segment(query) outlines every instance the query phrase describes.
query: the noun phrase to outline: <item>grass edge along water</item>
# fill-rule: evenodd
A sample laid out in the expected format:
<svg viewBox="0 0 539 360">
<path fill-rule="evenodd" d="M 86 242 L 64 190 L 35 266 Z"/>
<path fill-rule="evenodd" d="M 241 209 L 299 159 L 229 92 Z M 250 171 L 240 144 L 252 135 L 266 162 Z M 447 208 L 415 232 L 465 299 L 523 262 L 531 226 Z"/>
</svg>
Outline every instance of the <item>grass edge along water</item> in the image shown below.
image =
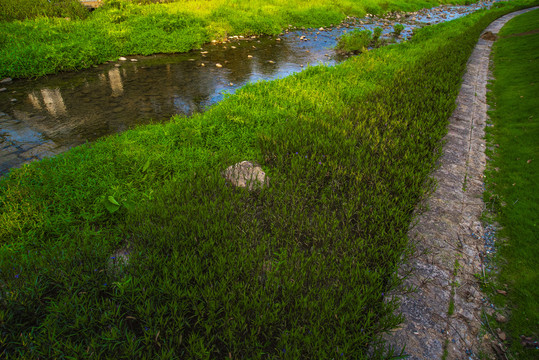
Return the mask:
<svg viewBox="0 0 539 360">
<path fill-rule="evenodd" d="M 379 334 L 397 326 L 402 319 L 394 313 L 398 303 L 391 295 L 401 283 L 395 272 L 409 249 L 406 235 L 416 203 L 433 187 L 428 178 L 437 158 L 468 58 L 482 30 L 497 17 L 531 3 L 515 2 L 419 31 L 410 42 L 375 50 L 333 67 L 318 66 L 282 80 L 250 84 L 201 115 L 176 117 L 166 124 L 141 127 L 14 170 L 0 181 L 0 292 L 0 340 L 4 353 L 15 358 L 59 357 L 222 358 L 335 358 L 352 359 L 385 357 Z M 272 179 L 269 187 L 251 192 L 230 187 L 220 174 L 227 166 L 246 159 L 258 162 Z M 117 271 L 108 267 L 112 252 L 127 243 L 132 247 L 129 264 Z M 115 211 L 106 205 L 107 201 L 118 206 Z"/>
<path fill-rule="evenodd" d="M 411 11 L 448 2 L 416 0 L 403 2 L 399 0 L 368 0 L 354 1 L 344 0 L 290 1 L 280 0 L 264 1 L 260 0 L 245 2 L 223 0 L 176 2 L 141 5 L 125 0 L 104 0 L 104 5 L 90 14 L 82 13 L 74 0 L 69 1 L 55 0 L 51 3 L 46 0 L 0 0 L 5 6 L 0 8 L 0 19 L 21 18 L 24 10 L 35 13 L 37 17 L 19 21 L 0 21 L 0 78 L 9 77 L 14 78 L 37 77 L 49 74 L 86 68 L 123 56 L 187 52 L 215 39 L 219 40 L 231 35 L 276 35 L 285 29 L 338 24 L 348 16 L 363 16 L 367 13 L 378 14 L 396 10 Z M 465 0 L 457 0 L 452 3 L 465 3 Z"/>
</svg>

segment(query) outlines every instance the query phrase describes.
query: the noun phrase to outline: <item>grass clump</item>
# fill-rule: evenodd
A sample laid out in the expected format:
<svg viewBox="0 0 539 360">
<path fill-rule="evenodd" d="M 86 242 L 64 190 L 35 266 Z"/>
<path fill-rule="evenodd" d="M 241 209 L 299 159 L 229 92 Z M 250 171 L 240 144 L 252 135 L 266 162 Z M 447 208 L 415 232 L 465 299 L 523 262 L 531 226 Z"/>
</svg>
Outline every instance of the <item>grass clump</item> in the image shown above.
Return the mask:
<svg viewBox="0 0 539 360">
<path fill-rule="evenodd" d="M 372 35 L 371 31 L 367 30 L 361 30 L 357 29 L 343 35 L 340 37 L 336 46 L 337 51 L 344 53 L 361 53 L 367 51 L 369 46 L 372 46 L 375 42 L 374 38 L 370 35 Z"/>
<path fill-rule="evenodd" d="M 395 37 L 398 37 L 404 29 L 404 26 L 401 24 L 395 24 L 393 28 L 393 32 Z"/>
<path fill-rule="evenodd" d="M 157 3 L 150 1 L 104 0 L 104 5 L 90 14 L 75 0 L 21 0 L 0 0 L 0 73 L 0 77 L 34 77 L 69 70 L 85 68 L 122 56 L 142 54 L 186 52 L 214 39 L 220 40 L 232 35 L 249 35 L 278 34 L 285 28 L 326 26 L 339 23 L 347 16 L 362 16 L 367 12 L 378 14 L 395 9 L 414 10 L 439 3 L 426 3 L 422 0 L 414 0 L 404 4 L 397 0 L 367 0 L 355 1 L 343 0 L 291 1 L 287 0 L 257 1 L 200 0 Z"/>
<path fill-rule="evenodd" d="M 493 126 L 487 128 L 488 141 L 493 150 L 489 152 L 490 161 L 486 175 L 486 185 L 485 200 L 494 211 L 496 221 L 501 225 L 501 229 L 497 235 L 498 239 L 508 239 L 497 249 L 498 265 L 500 270 L 492 290 L 494 303 L 506 307 L 510 312 L 509 322 L 498 324 L 508 336 L 507 344 L 511 354 L 520 359 L 535 359 L 538 351 L 532 346 L 523 346 L 521 336 L 531 337 L 536 342 L 539 338 L 539 312 L 537 306 L 539 295 L 537 260 L 539 253 L 537 245 L 539 238 L 538 223 L 536 214 L 539 214 L 539 190 L 536 182 L 539 177 L 539 149 L 536 144 L 539 133 L 539 113 L 537 105 L 537 89 L 539 85 L 539 68 L 537 64 L 539 53 L 539 11 L 535 10 L 517 17 L 508 22 L 500 32 L 493 50 L 493 74 L 495 79 L 490 88 L 489 104 L 495 109 L 489 113 Z M 507 297 L 495 293 L 497 289 L 505 289 L 504 284 L 508 284 Z"/>
<path fill-rule="evenodd" d="M 409 43 L 378 49 L 334 67 L 317 66 L 282 80 L 250 84 L 204 113 L 188 117 L 175 117 L 167 124 L 142 127 L 77 148 L 59 156 L 23 166 L 0 180 L 0 347 L 7 356 L 60 358 L 64 357 L 167 358 L 228 358 L 262 359 L 331 358 L 357 359 L 386 357 L 379 335 L 400 324 L 396 298 L 388 297 L 401 283 L 395 272 L 409 252 L 407 234 L 415 205 L 432 187 L 429 174 L 441 152 L 441 144 L 469 56 L 482 30 L 495 18 L 516 8 L 516 2 L 421 31 Z M 231 187 L 220 174 L 229 166 L 246 159 L 258 162 L 271 178 L 270 187 L 253 191 Z M 117 268 L 111 266 L 116 248 L 129 247 L 129 263 Z"/>
</svg>

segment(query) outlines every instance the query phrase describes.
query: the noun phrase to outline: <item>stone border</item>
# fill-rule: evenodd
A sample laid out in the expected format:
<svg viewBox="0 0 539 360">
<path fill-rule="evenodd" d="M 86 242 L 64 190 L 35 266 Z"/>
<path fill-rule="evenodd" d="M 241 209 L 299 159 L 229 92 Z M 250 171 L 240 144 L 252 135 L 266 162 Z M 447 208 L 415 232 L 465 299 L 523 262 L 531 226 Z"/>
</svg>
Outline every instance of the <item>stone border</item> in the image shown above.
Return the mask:
<svg viewBox="0 0 539 360">
<path fill-rule="evenodd" d="M 469 60 L 457 100 L 457 107 L 451 116 L 442 156 L 439 161 L 440 167 L 431 175 L 437 181 L 437 189 L 425 202 L 428 210 L 418 217 L 416 226 L 409 231 L 409 238 L 415 240 L 418 255 L 400 269 L 404 273 L 411 270 L 411 276 L 406 279 L 404 285 L 416 288 L 417 292 L 399 296 L 402 300 L 400 309 L 405 318 L 404 324 L 384 337 L 395 350 L 405 348 L 404 353 L 411 359 L 474 359 L 481 349 L 480 333 L 483 298 L 479 283 L 473 274 L 482 274 L 483 261 L 481 254 L 484 244 L 483 239 L 484 229 L 480 219 L 485 206 L 482 200 L 483 188 L 483 173 L 486 165 L 484 130 L 487 119 L 486 87 L 489 77 L 489 58 L 493 42 L 493 36 L 481 36 Z M 496 35 L 507 22 L 516 16 L 539 8 L 535 7 L 508 14 L 491 23 L 482 34 L 490 33 Z"/>
</svg>

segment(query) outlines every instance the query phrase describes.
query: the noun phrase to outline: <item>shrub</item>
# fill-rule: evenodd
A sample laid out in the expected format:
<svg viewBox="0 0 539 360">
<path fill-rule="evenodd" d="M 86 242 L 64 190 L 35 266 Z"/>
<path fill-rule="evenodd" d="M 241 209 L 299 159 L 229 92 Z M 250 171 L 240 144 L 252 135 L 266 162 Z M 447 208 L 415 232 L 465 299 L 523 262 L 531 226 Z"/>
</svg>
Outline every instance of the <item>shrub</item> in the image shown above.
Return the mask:
<svg viewBox="0 0 539 360">
<path fill-rule="evenodd" d="M 373 32 L 372 39 L 375 43 L 377 43 L 382 33 L 382 28 L 378 27 L 376 27 Z"/>
<path fill-rule="evenodd" d="M 404 29 L 404 26 L 401 24 L 395 24 L 394 26 L 394 30 L 393 32 L 395 37 L 398 37 Z"/>
<path fill-rule="evenodd" d="M 367 47 L 371 45 L 374 39 L 371 36 L 371 31 L 367 30 L 354 30 L 341 36 L 337 44 L 336 49 L 341 52 L 348 53 L 358 53 L 365 52 Z"/>
</svg>

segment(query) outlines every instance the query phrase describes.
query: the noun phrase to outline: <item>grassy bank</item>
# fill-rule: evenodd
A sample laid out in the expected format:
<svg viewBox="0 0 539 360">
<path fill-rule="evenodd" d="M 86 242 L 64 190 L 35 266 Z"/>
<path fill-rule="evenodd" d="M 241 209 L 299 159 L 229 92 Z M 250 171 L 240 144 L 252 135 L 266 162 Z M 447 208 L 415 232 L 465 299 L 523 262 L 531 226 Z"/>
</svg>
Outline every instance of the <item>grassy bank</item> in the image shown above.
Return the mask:
<svg viewBox="0 0 539 360">
<path fill-rule="evenodd" d="M 512 3 L 451 22 L 423 29 L 410 42 L 375 50 L 333 67 L 318 66 L 282 80 L 250 84 L 206 112 L 187 118 L 176 117 L 168 124 L 141 127 L 12 171 L 0 184 L 0 348 L 12 358 L 108 357 L 121 358 L 262 359 L 333 358 L 354 359 L 383 357 L 377 335 L 396 326 L 401 319 L 392 313 L 398 304 L 385 296 L 400 284 L 394 273 L 408 250 L 406 235 L 415 205 L 432 185 L 427 178 L 438 156 L 467 60 L 479 35 L 489 22 L 517 6 Z M 268 188 L 251 192 L 228 185 L 220 173 L 230 165 L 243 160 L 257 161 L 272 179 Z M 132 248 L 128 265 L 116 270 L 108 265 L 114 250 L 127 244 Z"/>
<path fill-rule="evenodd" d="M 40 11 L 51 16 L 19 21 L 4 21 L 19 17 L 18 0 L 0 0 L 0 38 L 0 77 L 32 77 L 64 71 L 84 68 L 126 55 L 183 52 L 188 51 L 214 39 L 221 39 L 233 35 L 277 34 L 289 26 L 300 27 L 325 26 L 339 23 L 347 16 L 362 16 L 366 13 L 378 14 L 393 10 L 409 11 L 444 3 L 444 0 L 336 0 L 301 1 L 297 0 L 243 1 L 222 0 L 173 2 L 165 4 L 140 5 L 124 0 L 104 0 L 106 5 L 93 12 L 86 19 L 70 11 L 58 12 L 59 6 L 41 4 L 39 0 L 26 0 L 20 5 L 33 14 Z M 68 18 L 56 17 L 57 13 Z M 70 2 L 56 2 L 62 4 Z"/>
<path fill-rule="evenodd" d="M 539 224 L 538 220 L 539 208 L 539 146 L 537 140 L 539 136 L 539 111 L 538 104 L 539 68 L 537 63 L 539 58 L 539 10 L 516 17 L 506 24 L 494 46 L 493 57 L 494 66 L 493 73 L 495 80 L 492 84 L 489 103 L 495 109 L 489 113 L 493 126 L 488 128 L 489 142 L 491 146 L 489 170 L 487 174 L 487 190 L 484 198 L 495 210 L 495 220 L 501 225 L 501 229 L 497 235 L 499 239 L 506 239 L 498 248 L 498 264 L 500 271 L 492 290 L 496 305 L 504 307 L 510 311 L 509 322 L 496 324 L 508 335 L 507 344 L 511 355 L 519 359 L 536 359 L 539 351 L 532 345 L 526 348 L 522 343 L 521 335 L 533 338 L 529 343 L 539 340 L 539 274 L 537 264 L 539 256 Z M 496 293 L 497 289 L 507 290 L 507 296 Z"/>
</svg>

